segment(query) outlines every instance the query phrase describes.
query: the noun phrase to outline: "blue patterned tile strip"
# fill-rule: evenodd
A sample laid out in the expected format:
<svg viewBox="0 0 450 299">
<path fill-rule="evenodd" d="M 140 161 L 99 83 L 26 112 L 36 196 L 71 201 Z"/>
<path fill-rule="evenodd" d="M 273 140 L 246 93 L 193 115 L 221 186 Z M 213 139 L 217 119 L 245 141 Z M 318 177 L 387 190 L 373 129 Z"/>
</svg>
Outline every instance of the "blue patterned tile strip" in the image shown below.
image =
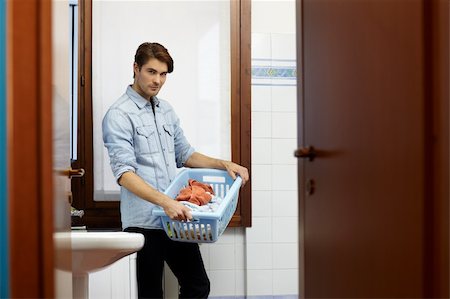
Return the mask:
<svg viewBox="0 0 450 299">
<path fill-rule="evenodd" d="M 297 82 L 297 73 L 296 60 L 290 59 L 278 59 L 256 58 L 252 58 L 252 86 L 296 86 Z"/>
<path fill-rule="evenodd" d="M 277 79 L 292 80 L 296 80 L 297 76 L 297 71 L 295 66 L 252 66 L 252 79 Z"/>
</svg>

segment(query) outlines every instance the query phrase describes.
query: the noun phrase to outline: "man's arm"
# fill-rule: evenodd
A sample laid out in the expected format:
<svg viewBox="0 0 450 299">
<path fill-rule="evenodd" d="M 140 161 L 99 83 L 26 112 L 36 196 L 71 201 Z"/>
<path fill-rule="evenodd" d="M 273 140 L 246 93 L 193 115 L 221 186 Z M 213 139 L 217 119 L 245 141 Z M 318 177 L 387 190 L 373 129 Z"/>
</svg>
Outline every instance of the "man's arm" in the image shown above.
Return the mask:
<svg viewBox="0 0 450 299">
<path fill-rule="evenodd" d="M 153 188 L 148 184 L 140 177 L 132 171 L 127 172 L 123 173 L 119 180 L 119 184 L 139 197 L 162 207 L 167 215 L 174 220 L 190 220 L 192 217 L 190 209 Z"/>
<path fill-rule="evenodd" d="M 238 174 L 242 179 L 242 185 L 243 187 L 248 180 L 249 176 L 247 168 L 230 161 L 221 160 L 204 155 L 197 152 L 194 152 L 184 164 L 186 167 L 197 168 L 210 168 L 227 170 L 227 171 L 234 180 Z"/>
</svg>

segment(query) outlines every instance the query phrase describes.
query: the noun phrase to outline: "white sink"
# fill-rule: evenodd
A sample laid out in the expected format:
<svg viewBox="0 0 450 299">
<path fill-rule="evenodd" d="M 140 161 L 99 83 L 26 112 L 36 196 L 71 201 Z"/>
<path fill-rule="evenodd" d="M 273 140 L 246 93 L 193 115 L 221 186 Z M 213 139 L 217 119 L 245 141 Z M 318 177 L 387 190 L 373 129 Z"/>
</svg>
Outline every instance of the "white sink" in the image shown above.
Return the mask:
<svg viewBox="0 0 450 299">
<path fill-rule="evenodd" d="M 142 248 L 144 244 L 144 239 L 143 235 L 138 233 L 116 232 L 97 232 L 74 231 L 66 232 L 56 233 L 54 237 L 57 253 L 57 258 L 56 262 L 57 268 L 64 270 L 70 270 L 75 274 L 80 274 L 98 271 L 105 267 L 110 265 L 125 256 L 136 252 Z M 71 251 L 72 259 L 71 262 L 66 258 L 68 251 Z"/>
<path fill-rule="evenodd" d="M 138 233 L 116 232 L 99 232 L 74 231 L 70 232 L 59 232 L 54 234 L 54 239 L 56 254 L 56 268 L 63 270 L 73 272 L 73 278 L 74 298 L 88 298 L 88 273 L 95 272 L 112 264 L 120 259 L 141 249 L 144 244 L 144 236 Z"/>
</svg>

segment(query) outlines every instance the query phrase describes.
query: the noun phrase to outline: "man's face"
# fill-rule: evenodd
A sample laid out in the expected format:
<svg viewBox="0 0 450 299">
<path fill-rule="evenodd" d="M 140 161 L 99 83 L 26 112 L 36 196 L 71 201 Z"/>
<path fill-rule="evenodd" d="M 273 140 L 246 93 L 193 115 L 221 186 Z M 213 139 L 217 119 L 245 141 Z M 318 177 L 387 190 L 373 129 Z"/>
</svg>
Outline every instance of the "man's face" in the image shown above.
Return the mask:
<svg viewBox="0 0 450 299">
<path fill-rule="evenodd" d="M 167 76 L 168 68 L 167 64 L 158 60 L 155 58 L 151 58 L 147 63 L 142 66 L 140 71 L 138 65 L 134 62 L 134 70 L 135 78 L 133 86 L 136 91 L 142 96 L 148 100 L 153 96 L 157 95 L 164 84 Z"/>
</svg>

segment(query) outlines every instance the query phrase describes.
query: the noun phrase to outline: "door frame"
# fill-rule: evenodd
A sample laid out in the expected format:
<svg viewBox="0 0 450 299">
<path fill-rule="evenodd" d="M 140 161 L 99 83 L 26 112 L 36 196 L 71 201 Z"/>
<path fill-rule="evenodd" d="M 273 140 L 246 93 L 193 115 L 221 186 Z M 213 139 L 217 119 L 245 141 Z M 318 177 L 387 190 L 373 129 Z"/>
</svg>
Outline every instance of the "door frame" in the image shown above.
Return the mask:
<svg viewBox="0 0 450 299">
<path fill-rule="evenodd" d="M 52 83 L 51 0 L 43 1 L 7 1 L 7 107 L 8 181 L 9 226 L 9 253 L 10 297 L 49 298 L 54 297 L 53 227 L 52 138 Z"/>
</svg>

